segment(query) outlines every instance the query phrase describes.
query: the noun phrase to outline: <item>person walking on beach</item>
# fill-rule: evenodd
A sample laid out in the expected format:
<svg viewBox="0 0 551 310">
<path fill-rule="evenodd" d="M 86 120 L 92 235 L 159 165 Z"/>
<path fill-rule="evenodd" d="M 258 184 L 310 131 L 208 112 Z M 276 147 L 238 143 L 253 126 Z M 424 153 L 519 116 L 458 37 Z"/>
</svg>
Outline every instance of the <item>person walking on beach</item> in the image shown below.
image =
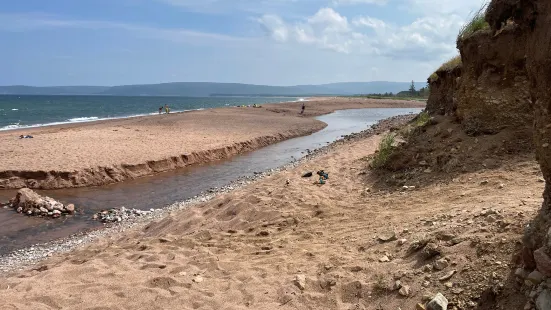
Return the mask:
<svg viewBox="0 0 551 310">
<path fill-rule="evenodd" d="M 165 105 L 165 109 L 166 115 L 167 113 L 168 115 L 170 110 L 168 105 L 166 103 Z"/>
<path fill-rule="evenodd" d="M 300 114 L 303 114 L 305 110 L 305 104 L 303 103 L 302 105 Z"/>
<path fill-rule="evenodd" d="M 163 106 L 159 107 L 159 115 L 162 114 L 163 107 L 161 107 Z"/>
</svg>

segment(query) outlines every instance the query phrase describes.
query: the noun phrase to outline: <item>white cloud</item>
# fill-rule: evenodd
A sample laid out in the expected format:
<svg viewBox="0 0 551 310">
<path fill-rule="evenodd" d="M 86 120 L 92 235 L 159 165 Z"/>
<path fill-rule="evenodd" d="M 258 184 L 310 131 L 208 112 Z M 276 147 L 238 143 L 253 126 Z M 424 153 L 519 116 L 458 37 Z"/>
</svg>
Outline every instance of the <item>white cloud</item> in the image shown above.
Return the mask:
<svg viewBox="0 0 551 310">
<path fill-rule="evenodd" d="M 370 16 L 360 16 L 353 18 L 350 23 L 347 17 L 341 15 L 332 8 L 322 8 L 318 12 L 302 21 L 292 23 L 286 22 L 280 17 L 273 15 L 266 15 L 258 20 L 270 36 L 280 42 L 311 45 L 325 49 L 348 54 L 357 54 L 388 57 L 394 59 L 410 59 L 414 61 L 429 61 L 433 59 L 441 59 L 452 56 L 455 52 L 455 37 L 459 28 L 464 21 L 456 15 L 441 17 L 422 17 L 405 26 L 398 26 Z"/>
</svg>

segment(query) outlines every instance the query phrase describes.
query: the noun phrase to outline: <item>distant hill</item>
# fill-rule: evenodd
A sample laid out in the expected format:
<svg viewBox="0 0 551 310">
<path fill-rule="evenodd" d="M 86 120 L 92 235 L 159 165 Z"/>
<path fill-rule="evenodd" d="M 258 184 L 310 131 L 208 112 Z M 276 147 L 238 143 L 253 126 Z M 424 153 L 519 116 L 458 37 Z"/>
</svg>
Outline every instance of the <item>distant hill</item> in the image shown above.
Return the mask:
<svg viewBox="0 0 551 310">
<path fill-rule="evenodd" d="M 17 86 L 0 86 L 0 94 L 35 95 L 105 95 L 128 96 L 175 96 L 198 97 L 221 96 L 304 96 L 327 95 L 352 95 L 390 92 L 395 93 L 409 89 L 410 82 L 351 82 L 316 85 L 276 86 L 259 85 L 232 83 L 186 82 L 134 85 L 126 85 L 110 87 L 94 86 L 69 86 L 47 87 Z M 425 82 L 416 82 L 417 89 L 425 86 Z"/>
</svg>

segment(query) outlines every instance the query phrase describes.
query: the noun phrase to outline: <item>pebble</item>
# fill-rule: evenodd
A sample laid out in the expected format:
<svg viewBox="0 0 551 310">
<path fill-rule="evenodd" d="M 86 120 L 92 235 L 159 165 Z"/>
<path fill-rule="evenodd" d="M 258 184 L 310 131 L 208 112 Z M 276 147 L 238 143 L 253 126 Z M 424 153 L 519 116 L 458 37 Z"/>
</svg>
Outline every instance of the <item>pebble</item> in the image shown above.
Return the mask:
<svg viewBox="0 0 551 310">
<path fill-rule="evenodd" d="M 447 260 L 443 258 L 442 259 L 436 260 L 433 264 L 434 269 L 440 271 L 448 267 L 449 264 Z"/>
<path fill-rule="evenodd" d="M 193 280 L 193 282 L 198 283 L 200 283 L 204 281 L 203 277 L 199 275 L 200 276 L 196 276 Z"/>
<path fill-rule="evenodd" d="M 440 293 L 438 293 L 427 305 L 426 309 L 429 310 L 447 310 L 448 305 L 448 301 L 445 296 Z"/>
<path fill-rule="evenodd" d="M 409 296 L 411 292 L 410 291 L 410 287 L 407 285 L 405 285 L 400 288 L 399 293 L 402 296 L 407 297 Z"/>
<path fill-rule="evenodd" d="M 455 270 L 453 270 L 449 272 L 443 276 L 439 278 L 439 281 L 446 281 L 452 278 L 454 274 L 458 271 Z"/>
<path fill-rule="evenodd" d="M 294 280 L 293 282 L 300 290 L 304 290 L 306 285 L 306 279 L 305 275 L 299 274 L 300 275 L 296 275 Z"/>
<path fill-rule="evenodd" d="M 378 236 L 378 240 L 381 242 L 388 242 L 396 240 L 396 233 L 393 231 L 389 231 L 384 233 L 383 233 Z"/>
<path fill-rule="evenodd" d="M 529 274 L 526 278 L 526 281 L 528 285 L 539 285 L 544 279 L 544 275 L 540 272 L 537 270 L 535 270 Z"/>
<path fill-rule="evenodd" d="M 388 256 L 384 255 L 386 256 L 383 256 L 380 258 L 379 259 L 380 262 L 390 262 L 390 258 L 389 260 Z"/>
</svg>

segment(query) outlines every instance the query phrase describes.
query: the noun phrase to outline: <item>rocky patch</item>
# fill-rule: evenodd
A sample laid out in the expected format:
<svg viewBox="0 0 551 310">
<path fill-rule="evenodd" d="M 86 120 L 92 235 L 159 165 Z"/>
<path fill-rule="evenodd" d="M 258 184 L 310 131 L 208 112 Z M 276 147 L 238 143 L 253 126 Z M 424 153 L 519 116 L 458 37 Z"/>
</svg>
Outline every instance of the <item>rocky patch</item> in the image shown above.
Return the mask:
<svg viewBox="0 0 551 310">
<path fill-rule="evenodd" d="M 13 208 L 16 212 L 30 216 L 46 217 L 57 218 L 63 215 L 75 214 L 75 206 L 72 204 L 65 205 L 54 199 L 46 196 L 42 196 L 28 188 L 24 188 L 19 190 L 16 196 L 10 200 L 6 206 Z"/>
</svg>

